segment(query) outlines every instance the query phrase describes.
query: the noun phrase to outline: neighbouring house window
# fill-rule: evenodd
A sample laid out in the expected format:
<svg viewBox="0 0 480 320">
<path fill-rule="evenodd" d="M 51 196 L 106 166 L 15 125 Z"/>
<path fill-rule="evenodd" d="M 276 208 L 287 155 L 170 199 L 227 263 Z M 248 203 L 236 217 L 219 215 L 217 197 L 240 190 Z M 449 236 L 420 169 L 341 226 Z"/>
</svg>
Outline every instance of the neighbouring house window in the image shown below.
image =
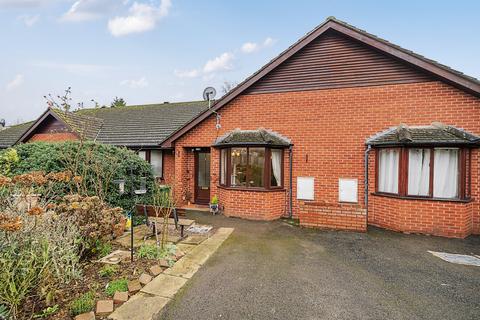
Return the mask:
<svg viewBox="0 0 480 320">
<path fill-rule="evenodd" d="M 398 193 L 399 161 L 399 149 L 382 149 L 379 151 L 378 182 L 378 191 L 381 192 L 397 194 Z"/>
<path fill-rule="evenodd" d="M 226 149 L 221 149 L 220 154 L 220 184 L 222 185 L 226 185 L 227 169 L 227 164 L 228 154 Z"/>
<path fill-rule="evenodd" d="M 163 158 L 162 151 L 160 150 L 151 150 L 150 155 L 150 163 L 152 167 L 154 174 L 155 177 L 162 177 L 163 175 Z"/>
<path fill-rule="evenodd" d="M 137 152 L 138 155 L 142 160 L 147 161 L 147 152 L 145 150 L 141 150 Z"/>
<path fill-rule="evenodd" d="M 434 151 L 434 164 L 433 187 L 433 196 L 440 198 L 458 198 L 458 185 L 459 187 L 458 179 L 459 173 L 458 164 L 459 156 L 458 149 L 447 149 L 439 148 Z"/>
<path fill-rule="evenodd" d="M 437 148 L 433 147 L 415 148 L 390 148 L 378 149 L 377 170 L 377 192 L 393 194 L 404 196 L 446 199 L 470 199 L 470 169 L 471 153 L 469 149 L 455 148 Z"/>
<path fill-rule="evenodd" d="M 417 196 L 428 196 L 430 188 L 430 149 L 425 149 L 413 148 L 409 149 L 408 168 L 408 195 Z"/>
<path fill-rule="evenodd" d="M 283 188 L 283 149 L 279 149 L 260 147 L 233 147 L 220 150 L 220 185 L 230 187 L 261 188 L 268 189 Z"/>
</svg>

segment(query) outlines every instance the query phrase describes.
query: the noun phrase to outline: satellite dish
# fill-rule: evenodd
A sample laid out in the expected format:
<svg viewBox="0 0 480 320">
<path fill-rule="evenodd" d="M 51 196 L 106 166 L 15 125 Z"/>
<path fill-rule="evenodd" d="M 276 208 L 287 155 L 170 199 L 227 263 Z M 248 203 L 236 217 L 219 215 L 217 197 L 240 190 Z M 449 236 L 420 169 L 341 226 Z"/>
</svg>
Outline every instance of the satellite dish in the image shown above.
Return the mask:
<svg viewBox="0 0 480 320">
<path fill-rule="evenodd" d="M 6 123 L 6 120 L 4 119 L 0 119 L 0 127 L 5 127 Z"/>
<path fill-rule="evenodd" d="M 216 92 L 215 88 L 211 87 L 206 87 L 203 93 L 203 97 L 205 101 L 210 101 L 214 99 L 216 94 Z"/>
</svg>

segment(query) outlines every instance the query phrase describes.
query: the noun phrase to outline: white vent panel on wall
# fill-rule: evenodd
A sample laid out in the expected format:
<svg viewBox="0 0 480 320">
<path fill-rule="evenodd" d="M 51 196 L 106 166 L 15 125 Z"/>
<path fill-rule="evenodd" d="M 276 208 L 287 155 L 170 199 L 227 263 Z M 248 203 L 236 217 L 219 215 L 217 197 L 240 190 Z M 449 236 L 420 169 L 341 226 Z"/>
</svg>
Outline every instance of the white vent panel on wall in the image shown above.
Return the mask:
<svg viewBox="0 0 480 320">
<path fill-rule="evenodd" d="M 314 178 L 312 177 L 297 177 L 297 199 L 302 200 L 314 200 Z"/>
<path fill-rule="evenodd" d="M 339 181 L 339 200 L 340 202 L 344 202 L 357 203 L 358 201 L 358 179 L 348 179 L 340 178 Z"/>
</svg>

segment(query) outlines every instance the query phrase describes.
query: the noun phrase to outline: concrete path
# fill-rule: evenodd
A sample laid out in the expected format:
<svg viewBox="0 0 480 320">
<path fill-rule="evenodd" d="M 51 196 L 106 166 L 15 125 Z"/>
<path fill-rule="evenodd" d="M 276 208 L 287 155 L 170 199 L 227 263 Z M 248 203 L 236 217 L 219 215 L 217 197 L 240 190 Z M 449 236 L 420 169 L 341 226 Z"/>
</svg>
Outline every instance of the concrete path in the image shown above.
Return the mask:
<svg viewBox="0 0 480 320">
<path fill-rule="evenodd" d="M 415 319 L 480 319 L 480 268 L 448 263 L 430 254 L 427 250 L 465 254 L 480 254 L 480 236 L 461 240 L 414 235 L 408 235 L 371 228 L 368 234 L 311 230 L 290 226 L 282 222 L 253 222 L 219 216 L 189 215 L 200 223 L 234 227 L 235 231 L 222 246 L 168 304 L 156 319 L 180 319 L 184 320 L 221 319 Z"/>
<path fill-rule="evenodd" d="M 233 228 L 219 228 L 215 234 L 195 247 L 190 247 L 186 253 L 173 267 L 168 269 L 163 273 L 157 276 L 128 301 L 113 312 L 108 319 L 121 320 L 148 320 L 153 319 L 199 269 L 233 232 Z M 188 244 L 182 246 L 188 249 Z"/>
</svg>

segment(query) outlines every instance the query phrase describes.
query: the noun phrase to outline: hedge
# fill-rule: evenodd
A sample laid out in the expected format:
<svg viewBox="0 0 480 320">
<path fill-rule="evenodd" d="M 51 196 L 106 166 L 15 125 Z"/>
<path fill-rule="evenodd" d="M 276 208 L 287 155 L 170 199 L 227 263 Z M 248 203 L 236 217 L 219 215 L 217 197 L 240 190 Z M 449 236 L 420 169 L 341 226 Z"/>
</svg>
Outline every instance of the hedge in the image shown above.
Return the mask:
<svg viewBox="0 0 480 320">
<path fill-rule="evenodd" d="M 87 195 L 96 195 L 95 186 L 99 173 L 112 174 L 105 196 L 105 201 L 112 207 L 120 207 L 127 211 L 132 210 L 136 198 L 131 193 L 132 185 L 135 190 L 139 188 L 141 177 L 146 177 L 147 193 L 137 197 L 138 203 L 150 203 L 151 191 L 155 180 L 151 166 L 145 161 L 139 158 L 133 151 L 123 148 L 102 144 L 87 142 L 89 143 L 72 142 L 52 143 L 37 142 L 17 145 L 13 147 L 19 156 L 19 161 L 11 165 L 8 175 L 13 176 L 34 171 L 57 172 L 71 170 L 72 162 L 78 164 L 77 173 L 81 172 L 87 187 Z M 125 179 L 125 193 L 121 196 L 118 186 L 113 180 Z M 5 150 L 0 153 L 0 158 L 9 151 Z M 65 193 L 71 191 L 66 188 Z"/>
</svg>

